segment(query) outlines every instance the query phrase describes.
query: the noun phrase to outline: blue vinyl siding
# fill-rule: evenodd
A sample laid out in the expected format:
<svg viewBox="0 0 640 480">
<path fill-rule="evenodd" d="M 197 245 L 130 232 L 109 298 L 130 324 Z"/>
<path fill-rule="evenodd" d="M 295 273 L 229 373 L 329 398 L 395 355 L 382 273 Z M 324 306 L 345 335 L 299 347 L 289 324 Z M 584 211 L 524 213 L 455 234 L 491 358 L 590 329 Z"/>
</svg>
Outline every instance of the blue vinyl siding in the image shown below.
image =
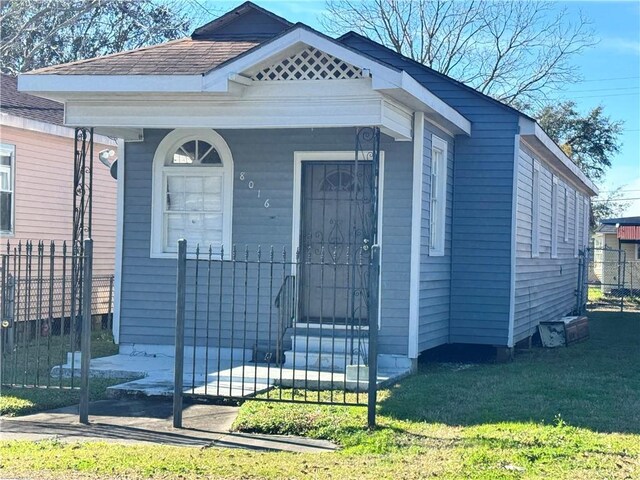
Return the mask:
<svg viewBox="0 0 640 480">
<path fill-rule="evenodd" d="M 546 164 L 539 160 L 540 199 L 539 204 L 539 256 L 532 259 L 532 247 L 533 164 L 536 155 L 521 142 L 518 160 L 518 182 L 516 256 L 516 279 L 514 329 L 514 342 L 519 341 L 535 333 L 539 321 L 556 320 L 572 311 L 576 305 L 575 291 L 577 286 L 578 260 L 574 255 L 575 227 L 575 187 L 560 178 L 558 182 L 558 200 L 557 258 L 551 258 L 552 226 L 552 172 Z M 584 195 L 578 194 L 578 237 L 581 249 L 583 241 L 583 213 Z M 564 241 L 564 188 L 568 190 L 568 242 Z"/>
<path fill-rule="evenodd" d="M 423 172 L 422 195 L 420 280 L 419 327 L 419 352 L 449 342 L 450 314 L 451 274 L 451 249 L 454 153 L 454 138 L 430 124 L 426 122 L 424 134 Z M 448 142 L 446 202 L 445 245 L 445 254 L 441 256 L 429 256 L 430 229 L 431 157 L 433 134 Z"/>
<path fill-rule="evenodd" d="M 284 247 L 291 248 L 294 151 L 352 150 L 354 145 L 354 129 L 301 129 L 297 130 L 218 130 L 228 143 L 234 159 L 233 241 L 240 249 L 247 245 L 253 253 L 259 243 L 265 248 L 273 244 L 279 252 Z M 156 147 L 169 130 L 145 130 L 145 142 L 127 144 L 125 166 L 125 196 L 121 320 L 121 343 L 173 344 L 175 303 L 175 260 L 150 258 L 150 231 L 152 184 L 152 162 Z M 410 142 L 395 142 L 384 135 L 380 145 L 385 154 L 385 180 L 382 241 L 382 286 L 380 348 L 381 353 L 407 354 L 411 212 L 411 190 L 412 146 Z M 245 172 L 246 179 L 252 179 L 261 192 L 261 200 L 238 179 L 240 172 Z M 270 209 L 263 206 L 265 197 L 270 199 Z"/>
<path fill-rule="evenodd" d="M 390 50 L 357 36 L 349 35 L 342 40 L 346 45 L 392 66 L 405 71 L 472 122 L 471 137 L 457 136 L 455 140 L 455 156 L 453 172 L 453 196 L 451 254 L 451 293 L 449 342 L 454 343 L 470 343 L 496 345 L 508 345 L 511 262 L 511 235 L 515 137 L 518 132 L 518 113 L 414 62 L 402 58 Z"/>
</svg>

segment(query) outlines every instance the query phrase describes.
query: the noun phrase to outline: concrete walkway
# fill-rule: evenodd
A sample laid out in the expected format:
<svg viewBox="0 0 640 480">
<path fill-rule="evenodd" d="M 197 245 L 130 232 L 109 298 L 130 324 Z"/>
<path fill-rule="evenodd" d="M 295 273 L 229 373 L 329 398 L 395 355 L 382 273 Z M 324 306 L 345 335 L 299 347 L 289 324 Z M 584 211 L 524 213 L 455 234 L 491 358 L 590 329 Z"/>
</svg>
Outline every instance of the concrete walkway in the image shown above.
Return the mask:
<svg viewBox="0 0 640 480">
<path fill-rule="evenodd" d="M 90 406 L 90 426 L 78 424 L 78 406 L 73 406 L 13 419 L 2 419 L 0 426 L 0 440 L 36 440 L 54 439 L 67 442 L 102 441 L 135 444 L 160 444 L 178 446 L 244 448 L 256 450 L 302 452 L 326 452 L 335 450 L 337 446 L 327 441 L 310 439 L 301 437 L 235 433 L 229 431 L 238 413 L 238 407 L 200 404 L 185 405 L 183 413 L 183 429 L 173 429 L 172 424 L 172 405 L 170 401 L 153 399 L 121 399 L 92 402 Z"/>
</svg>

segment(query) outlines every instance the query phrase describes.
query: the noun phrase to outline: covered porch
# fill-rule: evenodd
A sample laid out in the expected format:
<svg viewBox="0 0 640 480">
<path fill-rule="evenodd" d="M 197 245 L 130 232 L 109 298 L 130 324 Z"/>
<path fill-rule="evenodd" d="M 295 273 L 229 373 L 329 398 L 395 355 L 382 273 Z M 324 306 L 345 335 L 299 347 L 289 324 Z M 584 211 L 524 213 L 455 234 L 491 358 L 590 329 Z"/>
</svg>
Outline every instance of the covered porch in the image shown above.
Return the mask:
<svg viewBox="0 0 640 480">
<path fill-rule="evenodd" d="M 123 355 L 154 358 L 157 351 L 170 351 L 176 345 L 176 262 L 179 238 L 187 239 L 186 265 L 185 346 L 193 349 L 192 359 L 204 358 L 203 375 L 208 372 L 209 358 L 228 359 L 227 370 L 236 368 L 236 359 L 241 359 L 244 380 L 248 361 L 254 363 L 253 379 L 263 364 L 293 371 L 318 372 L 317 382 L 326 375 L 346 374 L 348 366 L 355 366 L 356 385 L 370 358 L 369 334 L 375 327 L 381 362 L 405 372 L 413 366 L 409 354 L 411 283 L 413 189 L 421 189 L 422 178 L 413 179 L 417 164 L 422 164 L 425 118 L 452 135 L 470 133 L 470 123 L 404 72 L 397 71 L 300 25 L 204 72 L 162 74 L 163 64 L 156 65 L 158 71 L 139 71 L 133 55 L 120 59 L 116 68 L 103 69 L 98 58 L 90 74 L 57 70 L 21 76 L 20 88 L 65 102 L 67 123 L 121 138 L 117 171 L 119 189 L 114 334 Z M 380 251 L 379 275 L 370 276 L 372 249 Z M 375 314 L 370 300 L 375 295 Z"/>
</svg>

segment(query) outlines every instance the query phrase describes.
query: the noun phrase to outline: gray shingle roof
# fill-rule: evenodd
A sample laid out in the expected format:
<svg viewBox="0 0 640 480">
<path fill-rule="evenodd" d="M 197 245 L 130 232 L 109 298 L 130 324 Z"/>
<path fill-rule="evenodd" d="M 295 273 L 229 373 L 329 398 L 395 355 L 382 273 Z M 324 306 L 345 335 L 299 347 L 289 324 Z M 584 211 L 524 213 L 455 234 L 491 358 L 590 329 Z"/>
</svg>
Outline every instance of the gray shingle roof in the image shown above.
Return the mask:
<svg viewBox="0 0 640 480">
<path fill-rule="evenodd" d="M 224 62 L 241 54 L 257 45 L 258 41 L 200 40 L 185 38 L 162 44 L 90 59 L 43 68 L 29 72 L 28 74 L 98 75 L 191 75 L 204 74 Z"/>
<path fill-rule="evenodd" d="M 2 74 L 0 84 L 0 111 L 11 115 L 58 125 L 63 125 L 64 113 L 64 108 L 62 104 L 57 102 L 21 92 L 17 91 L 17 78 L 9 75 Z"/>
</svg>

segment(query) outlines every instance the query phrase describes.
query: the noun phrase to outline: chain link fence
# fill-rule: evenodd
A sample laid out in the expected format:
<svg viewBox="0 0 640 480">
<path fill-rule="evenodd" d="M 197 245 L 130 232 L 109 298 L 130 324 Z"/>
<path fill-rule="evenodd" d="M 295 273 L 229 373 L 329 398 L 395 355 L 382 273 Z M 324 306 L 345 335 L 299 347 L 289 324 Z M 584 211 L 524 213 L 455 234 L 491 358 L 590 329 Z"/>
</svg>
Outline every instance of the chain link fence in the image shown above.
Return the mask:
<svg viewBox="0 0 640 480">
<path fill-rule="evenodd" d="M 588 289 L 587 308 L 592 309 L 599 308 L 623 310 L 640 310 L 640 261 L 629 259 L 626 250 L 606 248 L 590 248 L 588 252 L 589 266 L 587 284 Z"/>
</svg>

